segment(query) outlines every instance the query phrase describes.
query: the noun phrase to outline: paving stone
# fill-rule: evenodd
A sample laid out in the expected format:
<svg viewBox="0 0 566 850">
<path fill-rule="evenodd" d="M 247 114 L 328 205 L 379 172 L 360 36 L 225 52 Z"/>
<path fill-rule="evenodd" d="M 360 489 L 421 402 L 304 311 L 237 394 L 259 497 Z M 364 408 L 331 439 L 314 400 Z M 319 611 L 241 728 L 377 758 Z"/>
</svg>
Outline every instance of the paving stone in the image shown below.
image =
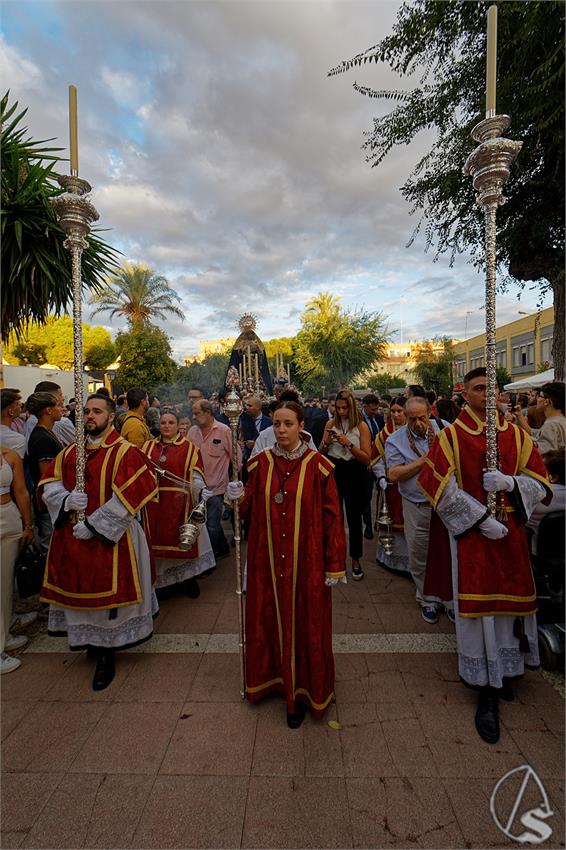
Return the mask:
<svg viewBox="0 0 566 850">
<path fill-rule="evenodd" d="M 18 700 L 6 700 L 2 705 L 0 715 L 1 741 L 2 741 L 10 735 L 14 730 L 29 714 L 37 702 L 34 700 L 26 700 L 22 701 Z"/>
<path fill-rule="evenodd" d="M 254 708 L 247 703 L 241 701 L 237 704 L 225 703 L 187 703 L 183 706 L 180 719 L 174 731 L 160 768 L 161 774 L 232 775 L 250 775 L 258 715 Z"/>
<path fill-rule="evenodd" d="M 349 848 L 353 846 L 349 819 L 347 815 L 347 801 L 344 780 L 336 778 L 331 782 L 326 778 L 300 777 L 269 777 L 251 777 L 241 846 L 247 848 Z"/>
<path fill-rule="evenodd" d="M 524 761 L 532 767 L 541 779 L 548 778 L 562 779 L 565 774 L 564 749 L 564 738 L 563 734 L 559 736 L 547 729 L 532 729 L 527 732 L 521 730 L 513 729 L 509 734 L 524 755 Z M 502 712 L 504 722 L 504 716 Z"/>
<path fill-rule="evenodd" d="M 1 813 L 2 830 L 6 832 L 27 832 L 31 827 L 54 792 L 62 778 L 62 774 L 5 773 L 2 778 Z"/>
<path fill-rule="evenodd" d="M 78 776 L 67 775 L 62 778 L 50 799 L 34 823 L 21 846 L 27 848 L 74 848 L 83 846 L 86 835 L 87 827 L 94 805 L 98 788 L 103 779 L 102 775 Z"/>
<path fill-rule="evenodd" d="M 96 791 L 96 795 L 86 833 L 84 846 L 90 848 L 124 848 L 133 847 L 133 837 L 148 800 L 154 781 L 153 776 L 133 775 L 108 775 L 104 776 Z"/>
<path fill-rule="evenodd" d="M 186 597 L 170 600 L 172 604 L 162 612 L 156 621 L 155 630 L 159 633 L 181 634 L 204 633 L 210 634 L 213 630 L 222 606 L 222 602 L 204 602 L 199 598 L 195 600 Z"/>
<path fill-rule="evenodd" d="M 70 768 L 71 773 L 110 773 L 153 774 L 158 770 L 180 715 L 182 707 L 182 703 L 113 703 L 108 709 L 77 755 Z"/>
<path fill-rule="evenodd" d="M 239 629 L 239 623 L 238 604 L 236 595 L 233 592 L 229 597 L 224 599 L 221 605 L 218 617 L 214 625 L 213 630 L 213 634 L 219 634 L 238 633 Z"/>
<path fill-rule="evenodd" d="M 344 776 L 349 777 L 374 777 L 399 775 L 399 772 L 390 754 L 374 704 L 370 703 L 360 704 L 345 704 L 339 703 L 337 707 L 339 721 L 343 727 L 340 731 L 344 769 Z"/>
<path fill-rule="evenodd" d="M 514 683 L 513 687 L 518 701 L 525 704 L 536 705 L 544 704 L 559 707 L 563 712 L 564 706 L 564 699 L 549 682 L 545 680 L 540 671 L 525 671 L 524 677 Z"/>
<path fill-rule="evenodd" d="M 45 698 L 47 693 L 57 687 L 67 670 L 73 666 L 77 656 L 70 653 L 55 653 L 36 655 L 25 651 L 21 657 L 22 663 L 21 667 L 11 675 L 4 676 L 2 680 L 1 697 L 2 701 L 12 700 L 25 701 Z"/>
<path fill-rule="evenodd" d="M 517 847 L 517 841 L 507 837 L 497 825 L 490 810 L 490 803 L 497 780 L 469 778 L 444 780 L 445 787 L 466 842 L 466 846 L 475 847 Z M 520 778 L 511 778 L 506 785 L 501 786 L 495 797 L 495 810 L 502 824 L 507 827 L 520 785 Z M 540 803 L 540 791 L 532 787 L 527 787 L 518 809 L 516 817 L 509 827 L 509 832 L 515 836 L 520 835 L 525 831 L 525 827 L 521 822 L 521 817 L 530 807 L 537 807 Z M 546 848 L 563 846 L 564 831 L 562 818 L 554 815 L 544 821 L 554 832 L 542 845 Z M 519 763 L 508 766 L 507 770 L 521 766 Z M 499 779 L 503 777 L 507 771 L 503 771 Z M 555 805 L 551 797 L 551 805 Z"/>
<path fill-rule="evenodd" d="M 424 622 L 421 616 L 419 607 L 415 601 L 406 603 L 397 603 L 386 605 L 377 604 L 376 606 L 386 634 L 418 633 L 422 632 L 426 634 L 435 633 L 439 631 L 437 626 L 428 626 Z"/>
<path fill-rule="evenodd" d="M 205 702 L 236 702 L 240 700 L 240 671 L 238 655 L 232 654 L 222 654 L 206 654 L 202 659 L 188 694 L 188 699 L 192 702 L 200 701 Z"/>
<path fill-rule="evenodd" d="M 114 697 L 117 702 L 181 702 L 185 700 L 201 660 L 201 656 L 196 654 L 147 654 L 136 655 L 136 664 Z"/>
<path fill-rule="evenodd" d="M 462 705 L 422 705 L 416 706 L 419 719 L 432 754 L 437 769 L 441 777 L 498 778 L 508 770 L 524 761 L 524 756 L 511 735 L 502 724 L 500 741 L 494 745 L 487 744 L 479 736 L 474 725 L 475 699 L 470 706 Z"/>
<path fill-rule="evenodd" d="M 363 601 L 335 604 L 333 605 L 333 632 L 336 634 L 362 634 L 383 633 L 383 626 L 375 605 L 370 601 Z"/>
<path fill-rule="evenodd" d="M 344 770 L 340 737 L 338 730 L 329 726 L 329 722 L 337 721 L 337 710 L 335 705 L 331 705 L 326 712 L 322 721 L 303 722 L 303 742 L 306 776 L 331 777 L 339 777 L 344 775 Z"/>
<path fill-rule="evenodd" d="M 383 777 L 346 780 L 354 841 L 354 847 L 367 848 L 409 848 L 413 847 L 446 848 L 464 847 L 463 836 L 446 792 L 439 779 L 428 777 L 416 778 Z"/>
<path fill-rule="evenodd" d="M 318 721 L 313 720 L 308 713 L 300 729 L 289 729 L 286 720 L 286 703 L 282 696 L 276 694 L 252 706 L 258 717 L 252 764 L 252 776 L 303 776 L 305 772 L 305 755 L 303 741 L 306 727 L 310 724 L 324 723 L 324 720 Z"/>
<path fill-rule="evenodd" d="M 111 702 L 135 666 L 137 656 L 125 653 L 116 653 L 116 672 L 114 680 L 108 687 L 100 691 L 93 691 L 92 686 L 92 681 L 96 665 L 96 659 L 88 658 L 86 652 L 82 652 L 77 655 L 76 662 L 68 668 L 65 673 L 47 692 L 42 698 L 51 701 L 72 702 L 76 701 Z M 46 656 L 37 656 L 41 660 Z"/>
<path fill-rule="evenodd" d="M 248 779 L 244 777 L 224 776 L 157 776 L 147 804 L 133 838 L 132 846 L 136 848 L 236 848 L 240 846 L 247 797 Z"/>
<path fill-rule="evenodd" d="M 21 846 L 27 834 L 26 832 L 0 832 L 0 847 L 4 850 L 12 850 Z"/>
<path fill-rule="evenodd" d="M 408 777 L 436 777 L 438 773 L 432 757 L 432 753 L 419 721 L 415 719 L 408 719 L 386 720 L 381 723 L 381 728 L 391 756 L 398 770 L 398 775 Z"/>
<path fill-rule="evenodd" d="M 22 772 L 27 770 L 31 772 L 62 773 L 68 769 L 86 739 L 96 726 L 107 706 L 103 703 L 83 702 L 70 703 L 52 702 L 38 702 L 27 716 L 4 742 L 2 748 L 2 770 Z"/>
</svg>

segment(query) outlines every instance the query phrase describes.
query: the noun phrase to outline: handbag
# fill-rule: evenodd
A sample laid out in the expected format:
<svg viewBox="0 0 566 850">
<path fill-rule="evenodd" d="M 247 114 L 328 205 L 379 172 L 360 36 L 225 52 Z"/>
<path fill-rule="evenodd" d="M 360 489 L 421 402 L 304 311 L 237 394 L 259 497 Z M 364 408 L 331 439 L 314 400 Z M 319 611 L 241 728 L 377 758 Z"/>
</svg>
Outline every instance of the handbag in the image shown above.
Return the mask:
<svg viewBox="0 0 566 850">
<path fill-rule="evenodd" d="M 26 542 L 22 547 L 15 562 L 15 576 L 18 593 L 21 599 L 25 599 L 39 593 L 42 586 L 46 560 L 46 555 L 33 543 Z"/>
</svg>

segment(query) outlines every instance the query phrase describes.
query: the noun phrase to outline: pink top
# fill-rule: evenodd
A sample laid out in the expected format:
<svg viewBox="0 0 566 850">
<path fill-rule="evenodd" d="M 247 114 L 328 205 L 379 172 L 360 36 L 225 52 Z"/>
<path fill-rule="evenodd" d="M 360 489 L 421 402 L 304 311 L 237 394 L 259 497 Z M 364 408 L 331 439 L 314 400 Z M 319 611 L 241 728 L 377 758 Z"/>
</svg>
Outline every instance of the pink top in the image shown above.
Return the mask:
<svg viewBox="0 0 566 850">
<path fill-rule="evenodd" d="M 211 430 L 204 434 L 198 426 L 192 426 L 187 433 L 187 438 L 199 448 L 203 459 L 206 487 L 215 495 L 225 494 L 227 486 L 229 466 L 232 456 L 232 436 L 231 429 L 226 425 L 215 420 Z M 238 465 L 241 466 L 241 450 L 238 446 Z"/>
</svg>

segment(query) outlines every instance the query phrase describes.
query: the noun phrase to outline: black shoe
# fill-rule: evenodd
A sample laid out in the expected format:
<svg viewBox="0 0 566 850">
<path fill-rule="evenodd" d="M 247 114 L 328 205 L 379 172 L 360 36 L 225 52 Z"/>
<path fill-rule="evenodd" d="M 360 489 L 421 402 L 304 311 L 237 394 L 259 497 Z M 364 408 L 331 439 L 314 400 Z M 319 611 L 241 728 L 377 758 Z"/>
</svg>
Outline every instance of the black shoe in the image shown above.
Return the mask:
<svg viewBox="0 0 566 850">
<path fill-rule="evenodd" d="M 515 697 L 513 689 L 511 684 L 511 680 L 507 677 L 503 677 L 502 683 L 502 688 L 498 690 L 498 694 L 499 698 L 507 702 L 512 702 Z"/>
<path fill-rule="evenodd" d="M 368 540 L 373 540 L 374 538 L 374 534 L 372 529 L 370 525 L 366 525 L 364 533 L 364 538 Z"/>
<path fill-rule="evenodd" d="M 100 654 L 100 649 L 96 647 L 88 646 L 86 650 L 87 657 L 90 659 L 98 659 L 98 658 Z"/>
<path fill-rule="evenodd" d="M 162 602 L 172 598 L 175 593 L 175 585 L 169 585 L 160 588 L 156 588 L 155 591 L 156 597 L 159 602 Z"/>
<path fill-rule="evenodd" d="M 182 584 L 183 591 L 189 598 L 194 599 L 198 598 L 200 595 L 200 588 L 197 579 L 193 577 L 184 581 Z"/>
<path fill-rule="evenodd" d="M 109 686 L 115 675 L 115 654 L 113 650 L 101 650 L 93 678 L 92 687 L 94 691 L 102 690 Z"/>
<path fill-rule="evenodd" d="M 500 736 L 500 732 L 498 710 L 498 698 L 494 689 L 490 688 L 482 688 L 479 693 L 478 705 L 475 717 L 475 723 L 478 733 L 482 739 L 488 743 L 493 744 L 498 742 Z"/>
<path fill-rule="evenodd" d="M 287 713 L 287 723 L 290 729 L 298 729 L 302 724 L 306 714 L 307 708 L 304 703 L 296 703 L 295 708 L 296 709 L 295 713 Z"/>
</svg>

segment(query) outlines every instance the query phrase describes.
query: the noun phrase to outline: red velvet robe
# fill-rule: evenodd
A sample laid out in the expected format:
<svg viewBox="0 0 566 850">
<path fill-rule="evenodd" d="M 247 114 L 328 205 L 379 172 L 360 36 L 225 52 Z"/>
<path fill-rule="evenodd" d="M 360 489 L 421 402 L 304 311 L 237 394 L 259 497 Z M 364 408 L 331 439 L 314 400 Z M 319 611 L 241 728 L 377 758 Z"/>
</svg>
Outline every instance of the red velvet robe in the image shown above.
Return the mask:
<svg viewBox="0 0 566 850">
<path fill-rule="evenodd" d="M 500 540 L 487 539 L 475 526 L 457 539 L 459 615 L 465 617 L 500 614 L 511 615 L 527 615 L 537 612 L 536 591 L 530 563 L 526 534 L 511 493 L 500 492 L 497 500 L 503 500 L 508 522 L 508 535 Z M 482 504 L 487 504 L 487 494 L 483 488 L 483 471 L 486 467 L 486 441 L 484 425 L 467 406 L 461 412 L 453 424 L 440 431 L 433 443 L 417 482 L 435 509 L 452 474 L 456 476 L 458 486 Z M 498 445 L 500 469 L 504 474 L 514 476 L 521 474 L 531 476 L 550 488 L 544 463 L 530 436 L 523 430 L 500 417 L 498 425 Z M 433 514 L 424 592 L 443 598 L 450 580 L 450 551 L 446 529 L 437 515 Z"/>
<path fill-rule="evenodd" d="M 339 578 L 345 575 L 346 545 L 343 520 L 333 473 L 333 463 L 311 448 L 297 460 L 287 460 L 266 449 L 248 463 L 249 476 L 241 509 L 243 518 L 249 520 L 247 563 L 246 628 L 246 694 L 249 701 L 256 701 L 274 690 L 285 694 L 289 713 L 295 712 L 295 700 L 305 703 L 316 717 L 321 716 L 333 698 L 334 664 L 332 649 L 332 613 L 331 588 L 324 585 L 326 577 Z M 284 487 L 286 494 L 281 505 L 273 499 L 287 470 L 293 472 Z"/>
<path fill-rule="evenodd" d="M 402 501 L 397 482 L 389 482 L 385 494 L 386 501 L 389 513 L 392 519 L 392 526 L 395 531 L 404 532 L 404 523 Z M 389 436 L 397 430 L 392 420 L 389 420 L 381 431 L 375 436 L 372 453 L 372 465 L 381 459 L 385 462 L 385 444 Z"/>
<path fill-rule="evenodd" d="M 95 536 L 86 541 L 74 539 L 71 515 L 67 515 L 61 526 L 54 529 L 48 554 L 44 581 L 40 597 L 42 601 L 68 608 L 88 610 L 101 610 L 139 603 L 142 597 L 138 576 L 138 568 L 130 531 L 126 530 L 117 543 L 111 546 Z M 156 481 L 139 449 L 128 443 L 113 428 L 97 448 L 87 448 L 85 471 L 85 489 L 88 496 L 87 517 L 115 495 L 131 514 L 135 514 L 158 493 Z M 76 482 L 76 445 L 73 443 L 60 452 L 47 469 L 38 486 L 38 499 L 43 489 L 49 482 L 61 482 L 69 492 L 74 489 Z"/>
<path fill-rule="evenodd" d="M 158 476 L 159 491 L 155 499 L 147 504 L 144 513 L 144 525 L 152 553 L 155 557 L 188 560 L 199 558 L 198 538 L 191 550 L 179 549 L 179 527 L 185 523 L 194 506 L 192 490 L 184 491 L 182 487 L 162 476 Z M 198 469 L 204 480 L 204 470 L 199 449 L 179 433 L 172 442 L 163 444 L 159 438 L 146 442 L 141 450 L 159 466 L 187 481 L 192 485 L 194 471 Z M 166 457 L 166 461 L 159 461 L 163 453 Z"/>
</svg>

